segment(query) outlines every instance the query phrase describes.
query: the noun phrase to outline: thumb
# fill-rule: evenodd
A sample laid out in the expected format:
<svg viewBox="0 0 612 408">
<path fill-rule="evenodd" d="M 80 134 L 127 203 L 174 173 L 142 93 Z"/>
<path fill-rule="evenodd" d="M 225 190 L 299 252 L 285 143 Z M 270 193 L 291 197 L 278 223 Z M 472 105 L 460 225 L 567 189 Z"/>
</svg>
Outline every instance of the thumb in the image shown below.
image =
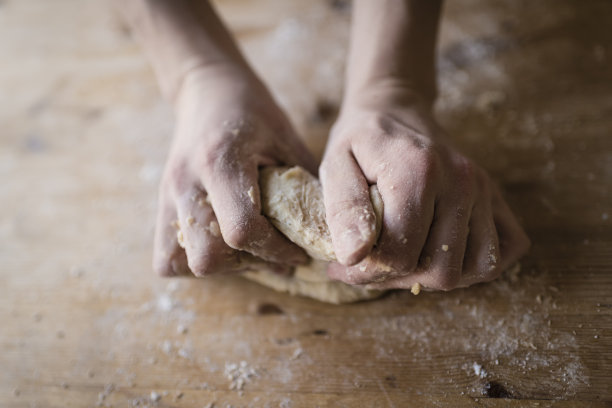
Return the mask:
<svg viewBox="0 0 612 408">
<path fill-rule="evenodd" d="M 326 212 L 326 221 L 329 227 L 333 245 L 338 261 L 344 265 L 353 265 L 359 262 L 368 255 L 376 240 L 376 217 L 371 203 L 368 184 L 358 165 L 350 153 L 332 155 L 326 154 L 320 169 L 320 175 L 323 188 L 324 201 Z"/>
</svg>

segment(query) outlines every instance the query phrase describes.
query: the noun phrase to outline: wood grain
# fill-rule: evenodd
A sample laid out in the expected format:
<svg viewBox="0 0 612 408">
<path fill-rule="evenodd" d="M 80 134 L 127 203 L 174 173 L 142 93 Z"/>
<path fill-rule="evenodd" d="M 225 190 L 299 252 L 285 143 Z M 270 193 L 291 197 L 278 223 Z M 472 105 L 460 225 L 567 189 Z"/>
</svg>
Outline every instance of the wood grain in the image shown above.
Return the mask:
<svg viewBox="0 0 612 408">
<path fill-rule="evenodd" d="M 439 53 L 440 97 L 437 114 L 457 145 L 495 176 L 534 243 L 518 274 L 507 274 L 497 282 L 448 293 L 392 293 L 378 301 L 342 306 L 332 306 L 276 293 L 235 276 L 169 280 L 152 275 L 150 264 L 156 190 L 172 131 L 172 112 L 160 98 L 151 71 L 134 41 L 103 2 L 10 0 L 0 2 L 0 364 L 0 407 L 73 407 L 108 406 L 202 407 L 214 402 L 216 407 L 409 407 L 612 407 L 612 108 L 612 3 L 605 1 L 508 1 L 456 0 L 446 4 Z M 315 151 L 320 151 L 339 104 L 350 7 L 343 1 L 292 2 L 224 0 L 218 5 L 249 57 Z M 225 365 L 243 362 L 257 374 L 232 391 Z"/>
</svg>

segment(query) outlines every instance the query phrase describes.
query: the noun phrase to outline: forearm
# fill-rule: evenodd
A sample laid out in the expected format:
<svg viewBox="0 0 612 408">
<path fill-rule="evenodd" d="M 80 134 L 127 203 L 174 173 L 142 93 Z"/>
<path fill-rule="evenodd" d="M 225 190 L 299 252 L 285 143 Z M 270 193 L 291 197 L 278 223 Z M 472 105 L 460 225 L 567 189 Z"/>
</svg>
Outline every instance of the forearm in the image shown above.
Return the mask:
<svg viewBox="0 0 612 408">
<path fill-rule="evenodd" d="M 424 100 L 426 104 L 431 104 L 436 96 L 435 50 L 438 24 L 441 8 L 442 0 L 355 0 L 354 6 L 345 95 L 345 100 L 371 96 L 372 90 L 383 88 L 401 89 Z"/>
<path fill-rule="evenodd" d="M 170 100 L 174 101 L 186 76 L 197 70 L 217 70 L 224 73 L 228 70 L 243 71 L 248 75 L 252 74 L 231 36 L 207 0 L 131 0 L 127 2 L 116 2 L 132 28 L 136 33 L 151 61 L 164 96 Z"/>
</svg>

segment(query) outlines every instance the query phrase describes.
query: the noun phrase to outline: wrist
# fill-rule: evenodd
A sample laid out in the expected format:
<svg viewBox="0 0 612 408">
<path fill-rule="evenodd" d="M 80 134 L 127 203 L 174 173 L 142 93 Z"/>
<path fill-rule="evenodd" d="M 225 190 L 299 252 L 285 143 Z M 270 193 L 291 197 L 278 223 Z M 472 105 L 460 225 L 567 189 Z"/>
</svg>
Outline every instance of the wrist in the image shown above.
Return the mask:
<svg viewBox="0 0 612 408">
<path fill-rule="evenodd" d="M 345 91 L 343 101 L 343 110 L 353 108 L 383 110 L 395 109 L 399 108 L 404 110 L 408 108 L 413 109 L 417 109 L 430 112 L 435 98 L 435 90 L 424 90 L 415 85 L 415 82 L 404 78 L 382 77 L 365 81 L 359 81 L 359 83 L 349 83 Z"/>
<path fill-rule="evenodd" d="M 345 96 L 349 99 L 372 93 L 372 89 L 393 87 L 405 95 L 416 95 L 424 104 L 432 105 L 437 93 L 435 61 L 435 49 L 438 22 L 441 6 L 441 0 L 419 1 L 406 1 L 384 0 L 373 2 L 369 0 L 355 0 L 347 69 L 347 84 Z M 379 94 L 376 89 L 373 94 Z"/>
<path fill-rule="evenodd" d="M 192 103 L 194 98 L 200 98 L 204 97 L 209 100 L 214 100 L 218 101 L 244 94 L 254 89 L 264 89 L 263 84 L 249 68 L 232 62 L 220 62 L 212 64 L 201 64 L 185 72 L 183 76 L 177 80 L 177 84 L 175 94 L 172 100 L 175 110 L 180 110 L 183 105 Z"/>
</svg>

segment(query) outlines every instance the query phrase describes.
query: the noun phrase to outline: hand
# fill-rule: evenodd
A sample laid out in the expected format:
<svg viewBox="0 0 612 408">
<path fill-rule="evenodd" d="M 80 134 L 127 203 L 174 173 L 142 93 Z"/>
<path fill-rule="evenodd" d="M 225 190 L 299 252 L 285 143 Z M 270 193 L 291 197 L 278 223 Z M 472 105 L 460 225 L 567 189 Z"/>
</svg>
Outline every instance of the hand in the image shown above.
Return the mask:
<svg viewBox="0 0 612 408">
<path fill-rule="evenodd" d="M 297 137 L 291 126 L 268 92 L 260 82 L 249 75 L 228 67 L 217 67 L 190 73 L 183 83 L 177 101 L 177 124 L 173 142 L 161 184 L 154 250 L 154 268 L 162 275 L 187 274 L 187 267 L 197 276 L 223 271 L 239 271 L 254 267 L 252 262 L 293 265 L 307 261 L 306 254 L 277 231 L 262 214 L 258 181 L 258 167 L 266 165 L 299 165 L 314 172 L 316 165 L 309 152 Z M 284 269 L 276 265 L 273 269 Z"/>
<path fill-rule="evenodd" d="M 414 99 L 393 95 L 395 91 L 383 91 L 345 106 L 332 132 L 320 170 L 328 223 L 339 264 L 330 264 L 328 274 L 331 278 L 376 289 L 409 288 L 416 282 L 430 289 L 448 290 L 494 279 L 526 252 L 530 244 L 526 235 L 486 172 L 450 146 L 443 131 L 436 125 L 428 109 L 420 107 Z M 373 249 L 374 242 L 373 213 L 368 194 L 368 184 L 377 184 L 384 203 L 384 216 L 381 236 Z"/>
</svg>

